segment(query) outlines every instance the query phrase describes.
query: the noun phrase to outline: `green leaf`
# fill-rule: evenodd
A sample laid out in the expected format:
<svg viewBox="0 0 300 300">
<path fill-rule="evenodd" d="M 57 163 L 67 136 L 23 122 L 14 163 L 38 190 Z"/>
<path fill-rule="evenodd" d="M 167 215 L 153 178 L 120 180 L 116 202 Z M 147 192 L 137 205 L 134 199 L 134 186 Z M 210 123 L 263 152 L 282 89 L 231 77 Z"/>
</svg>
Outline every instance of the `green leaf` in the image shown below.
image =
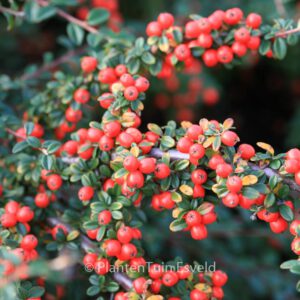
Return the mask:
<svg viewBox="0 0 300 300">
<path fill-rule="evenodd" d="M 155 64 L 156 60 L 154 56 L 149 52 L 144 52 L 142 55 L 142 60 L 145 64 L 150 65 L 151 65 Z"/>
<path fill-rule="evenodd" d="M 123 218 L 123 214 L 119 211 L 113 211 L 111 212 L 112 214 L 113 219 L 117 220 L 121 220 Z"/>
<path fill-rule="evenodd" d="M 13 154 L 20 152 L 29 147 L 28 143 L 26 142 L 28 141 L 22 141 L 14 145 L 12 149 L 12 153 L 15 153 Z"/>
<path fill-rule="evenodd" d="M 110 207 L 111 210 L 119 210 L 123 207 L 122 203 L 118 202 L 114 202 Z"/>
<path fill-rule="evenodd" d="M 186 228 L 187 226 L 186 222 L 182 219 L 177 219 L 173 221 L 170 225 L 170 227 L 169 225 L 171 231 L 174 232 L 180 231 Z"/>
<path fill-rule="evenodd" d="M 33 287 L 28 291 L 29 295 L 28 297 L 31 298 L 40 297 L 44 294 L 45 290 L 44 288 L 39 286 L 34 286 L 36 287 Z"/>
<path fill-rule="evenodd" d="M 56 152 L 61 146 L 61 143 L 57 141 L 54 141 L 50 140 L 48 141 L 47 141 L 43 143 L 43 147 L 46 148 L 47 152 L 47 153 L 51 154 Z"/>
<path fill-rule="evenodd" d="M 82 44 L 84 36 L 84 32 L 82 28 L 75 24 L 71 23 L 69 23 L 67 27 L 67 32 L 69 37 L 74 44 L 78 46 Z"/>
<path fill-rule="evenodd" d="M 278 182 L 278 176 L 274 175 L 272 175 L 269 179 L 269 185 L 272 190 L 275 188 Z"/>
<path fill-rule="evenodd" d="M 37 2 L 33 1 L 27 1 L 27 2 L 24 7 L 25 16 L 26 18 L 29 22 L 38 23 L 47 19 L 55 15 L 56 13 L 56 8 L 52 5 L 51 4 L 43 7 L 38 5 Z"/>
<path fill-rule="evenodd" d="M 107 285 L 106 287 L 108 291 L 112 293 L 115 292 L 119 290 L 119 286 L 118 283 L 114 282 L 115 281 L 110 281 Z"/>
<path fill-rule="evenodd" d="M 287 51 L 287 47 L 285 39 L 281 38 L 276 38 L 274 43 L 273 48 L 274 57 L 278 58 L 279 59 L 283 59 L 286 55 Z"/>
<path fill-rule="evenodd" d="M 269 193 L 266 197 L 264 201 L 264 204 L 266 208 L 268 208 L 274 205 L 274 204 L 276 200 L 276 198 L 274 194 L 273 193 Z"/>
<path fill-rule="evenodd" d="M 242 191 L 243 196 L 249 199 L 254 199 L 258 198 L 260 194 L 259 193 L 257 190 L 251 187 L 244 187 Z"/>
<path fill-rule="evenodd" d="M 42 155 L 41 162 L 42 168 L 47 170 L 51 170 L 54 163 L 54 159 L 55 160 L 53 156 L 49 155 L 44 155 L 43 157 Z"/>
<path fill-rule="evenodd" d="M 180 171 L 181 171 L 187 168 L 188 167 L 190 162 L 188 161 L 190 160 L 180 160 L 176 162 L 175 165 L 175 170 Z"/>
<path fill-rule="evenodd" d="M 160 136 L 164 135 L 163 134 L 163 131 L 162 130 L 158 125 L 153 123 L 149 123 L 147 126 L 148 129 L 153 132 Z"/>
<path fill-rule="evenodd" d="M 32 147 L 35 148 L 39 148 L 41 147 L 41 143 L 39 139 L 35 137 L 29 136 L 28 138 L 27 136 L 27 140 L 26 138 L 28 144 Z"/>
<path fill-rule="evenodd" d="M 296 265 L 300 265 L 300 262 L 299 261 L 294 259 L 295 260 L 290 260 L 283 262 L 280 266 L 281 269 L 289 269 Z"/>
<path fill-rule="evenodd" d="M 131 59 L 127 65 L 127 66 L 129 73 L 134 74 L 135 74 L 139 71 L 140 65 L 140 60 L 136 58 L 132 59 Z"/>
<path fill-rule="evenodd" d="M 108 10 L 100 8 L 94 8 L 96 9 L 92 9 L 89 13 L 87 19 L 88 24 L 93 26 L 101 24 L 105 22 L 109 19 L 110 15 L 110 14 L 108 11 Z"/>
<path fill-rule="evenodd" d="M 266 55 L 267 53 L 271 48 L 271 42 L 266 40 L 262 40 L 259 50 L 259 53 L 262 55 Z"/>
<path fill-rule="evenodd" d="M 163 136 L 161 139 L 161 146 L 163 146 L 165 148 L 170 148 L 174 147 L 175 143 L 175 141 L 172 137 L 168 136 Z"/>
<path fill-rule="evenodd" d="M 100 287 L 98 286 L 92 286 L 88 288 L 87 293 L 88 296 L 97 296 L 95 295 L 99 294 L 100 290 Z"/>
<path fill-rule="evenodd" d="M 101 226 L 98 231 L 97 234 L 97 238 L 96 236 L 97 241 L 101 241 L 102 240 L 104 236 L 106 231 L 106 227 L 105 226 Z"/>
<path fill-rule="evenodd" d="M 34 128 L 34 123 L 32 122 L 26 122 L 24 125 L 24 127 L 26 135 L 30 135 L 32 132 Z"/>
<path fill-rule="evenodd" d="M 294 215 L 292 210 L 289 206 L 285 205 L 281 205 L 279 208 L 279 211 L 282 217 L 287 221 L 292 221 L 294 219 Z"/>
</svg>

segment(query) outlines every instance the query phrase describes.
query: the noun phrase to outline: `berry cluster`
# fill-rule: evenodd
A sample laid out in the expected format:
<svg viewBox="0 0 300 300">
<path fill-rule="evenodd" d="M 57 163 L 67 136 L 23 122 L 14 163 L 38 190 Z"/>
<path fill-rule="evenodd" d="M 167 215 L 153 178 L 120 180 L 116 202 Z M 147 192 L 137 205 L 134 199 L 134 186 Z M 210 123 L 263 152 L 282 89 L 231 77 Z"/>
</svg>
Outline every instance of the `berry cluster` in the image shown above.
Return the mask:
<svg viewBox="0 0 300 300">
<path fill-rule="evenodd" d="M 174 25 L 174 18 L 171 14 L 163 13 L 158 16 L 157 21 L 150 22 L 146 29 L 146 33 L 150 38 L 148 42 L 151 46 L 157 43 L 162 39 L 166 39 L 171 47 L 166 47 L 160 46 L 159 49 L 163 52 L 167 53 L 162 71 L 160 77 L 170 77 L 172 67 L 179 62 L 183 62 L 188 66 L 193 60 L 193 50 L 197 49 L 202 49 L 202 58 L 205 65 L 209 67 L 215 67 L 218 63 L 225 64 L 229 64 L 237 57 L 245 56 L 248 50 L 258 50 L 261 41 L 258 29 L 262 23 L 262 19 L 260 15 L 253 13 L 249 14 L 244 20 L 244 14 L 240 8 L 233 8 L 226 11 L 218 10 L 206 18 L 202 17 L 195 18 L 194 20 L 187 22 L 183 28 Z M 179 38 L 178 35 L 185 38 Z"/>
<path fill-rule="evenodd" d="M 294 179 L 297 184 L 300 185 L 300 150 L 296 148 L 289 150 L 286 154 L 286 158 L 284 166 L 284 168 L 286 172 L 294 175 Z"/>
</svg>

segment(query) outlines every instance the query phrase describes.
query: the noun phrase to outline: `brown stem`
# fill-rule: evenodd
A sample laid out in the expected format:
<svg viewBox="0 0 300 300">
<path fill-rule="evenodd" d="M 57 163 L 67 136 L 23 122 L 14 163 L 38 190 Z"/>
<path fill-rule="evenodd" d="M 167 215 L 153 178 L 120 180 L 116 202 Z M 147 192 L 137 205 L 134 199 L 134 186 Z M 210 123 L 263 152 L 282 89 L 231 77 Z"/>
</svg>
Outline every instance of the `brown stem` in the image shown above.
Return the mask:
<svg viewBox="0 0 300 300">
<path fill-rule="evenodd" d="M 81 20 L 74 17 L 68 13 L 61 9 L 57 8 L 56 9 L 57 15 L 58 15 L 66 20 L 79 26 L 83 28 L 87 31 L 94 34 L 98 34 L 99 33 L 98 30 L 91 26 L 87 24 L 87 22 Z M 48 6 L 49 4 L 49 2 L 44 0 L 37 0 L 37 3 L 41 5 L 42 6 Z"/>
<path fill-rule="evenodd" d="M 63 55 L 64 56 L 59 57 L 51 62 L 42 66 L 32 73 L 28 73 L 24 74 L 20 77 L 20 80 L 24 80 L 23 81 L 32 79 L 39 78 L 42 73 L 46 71 L 49 71 L 56 68 L 57 67 L 62 64 L 65 63 L 69 62 L 70 59 L 75 56 L 80 55 L 83 53 L 84 53 L 85 48 L 83 47 L 84 48 L 79 48 L 75 50 L 72 50 Z"/>
<path fill-rule="evenodd" d="M 300 27 L 297 27 L 286 31 L 280 32 L 279 32 L 274 36 L 279 37 L 286 37 L 288 35 L 300 32 Z"/>
</svg>

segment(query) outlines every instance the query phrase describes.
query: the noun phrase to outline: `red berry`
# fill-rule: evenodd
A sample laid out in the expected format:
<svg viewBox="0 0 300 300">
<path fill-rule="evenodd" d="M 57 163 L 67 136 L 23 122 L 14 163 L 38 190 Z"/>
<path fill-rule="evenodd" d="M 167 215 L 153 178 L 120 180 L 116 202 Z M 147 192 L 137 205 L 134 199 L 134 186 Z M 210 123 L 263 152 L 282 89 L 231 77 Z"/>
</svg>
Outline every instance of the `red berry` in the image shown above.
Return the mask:
<svg viewBox="0 0 300 300">
<path fill-rule="evenodd" d="M 291 244 L 291 248 L 292 250 L 296 255 L 300 255 L 300 238 L 298 237 L 296 238 L 295 238 Z"/>
<path fill-rule="evenodd" d="M 233 54 L 232 49 L 228 46 L 222 46 L 218 48 L 217 53 L 217 57 L 219 62 L 224 64 L 228 64 L 228 63 L 232 62 L 233 58 Z"/>
<path fill-rule="evenodd" d="M 135 83 L 135 81 L 133 77 L 131 77 L 133 76 L 127 73 L 123 74 L 120 78 L 120 81 L 123 85 L 125 87 L 133 86 Z"/>
<path fill-rule="evenodd" d="M 241 144 L 238 148 L 238 153 L 242 156 L 240 157 L 246 160 L 247 160 L 251 159 L 254 155 L 255 157 L 255 150 L 251 145 L 247 144 Z"/>
<path fill-rule="evenodd" d="M 213 39 L 211 35 L 209 34 L 207 34 L 203 33 L 199 35 L 197 40 L 199 47 L 206 48 L 210 48 L 213 44 Z"/>
<path fill-rule="evenodd" d="M 177 272 L 179 279 L 183 280 L 184 279 L 188 278 L 191 274 L 191 271 L 189 265 L 185 265 L 185 266 L 180 267 Z"/>
<path fill-rule="evenodd" d="M 219 61 L 218 58 L 218 53 L 217 51 L 213 49 L 210 49 L 205 51 L 202 57 L 205 65 L 208 67 L 213 67 L 217 65 Z"/>
<path fill-rule="evenodd" d="M 208 34 L 210 33 L 212 28 L 210 23 L 208 19 L 209 18 L 202 18 L 196 21 L 197 22 L 200 29 L 200 32 L 203 33 Z"/>
<path fill-rule="evenodd" d="M 240 192 L 243 186 L 242 179 L 240 177 L 236 176 L 232 176 L 228 178 L 226 182 L 226 185 L 229 191 L 233 193 L 237 193 Z"/>
<path fill-rule="evenodd" d="M 123 244 L 121 250 L 121 252 L 119 256 L 119 259 L 123 261 L 129 260 L 135 257 L 136 257 L 137 253 L 137 249 L 136 249 L 135 245 L 129 243 L 127 244 Z"/>
<path fill-rule="evenodd" d="M 239 23 L 242 19 L 243 17 L 243 12 L 238 8 L 232 8 L 227 10 L 224 15 L 224 22 L 230 25 L 235 25 Z"/>
<path fill-rule="evenodd" d="M 21 223 L 25 223 L 29 222 L 33 219 L 34 215 L 34 212 L 28 206 L 24 206 L 18 210 L 17 217 L 17 221 Z"/>
<path fill-rule="evenodd" d="M 227 163 L 221 163 L 223 164 L 219 164 L 216 169 L 216 173 L 219 177 L 223 178 L 227 178 L 233 171 L 233 169 L 231 165 Z"/>
<path fill-rule="evenodd" d="M 134 188 L 138 189 L 143 187 L 144 185 L 144 177 L 142 173 L 143 172 L 138 171 L 134 171 L 130 173 L 129 173 L 127 177 L 127 181 L 126 181 L 129 188 Z"/>
<path fill-rule="evenodd" d="M 207 174 L 204 170 L 200 169 L 196 169 L 198 170 L 194 170 L 191 174 L 191 179 L 194 184 L 200 184 L 200 185 L 206 182 L 207 178 Z"/>
<path fill-rule="evenodd" d="M 176 47 L 174 51 L 175 55 L 179 61 L 184 61 L 190 57 L 191 56 L 191 52 L 188 46 L 184 44 L 181 44 Z"/>
<path fill-rule="evenodd" d="M 130 227 L 126 226 L 122 226 L 117 232 L 117 238 L 120 242 L 124 244 L 129 243 L 132 239 L 133 238 L 132 229 Z"/>
<path fill-rule="evenodd" d="M 293 159 L 289 159 L 285 161 L 284 166 L 286 172 L 291 173 L 296 173 L 300 168 L 300 162 L 297 160 Z"/>
<path fill-rule="evenodd" d="M 262 19 L 260 15 L 255 13 L 251 13 L 247 16 L 246 21 L 246 25 L 252 28 L 252 29 L 256 29 L 259 28 L 262 22 Z"/>
<path fill-rule="evenodd" d="M 300 231 L 300 220 L 294 220 L 290 225 L 290 233 L 295 236 L 298 235 L 297 231 L 297 229 L 299 233 Z"/>
<path fill-rule="evenodd" d="M 209 161 L 208 165 L 211 169 L 216 170 L 216 169 L 219 164 L 223 164 L 224 162 L 224 160 L 222 156 L 217 154 L 216 154 L 214 155 L 213 155 Z"/>
<path fill-rule="evenodd" d="M 87 90 L 82 88 L 79 88 L 75 91 L 74 96 L 74 100 L 79 103 L 83 104 L 88 102 L 90 98 L 90 94 Z"/>
<path fill-rule="evenodd" d="M 231 47 L 234 54 L 235 54 L 240 57 L 244 57 L 242 56 L 246 55 L 247 51 L 247 47 L 243 44 L 239 42 L 234 42 Z"/>
<path fill-rule="evenodd" d="M 104 129 L 105 135 L 112 138 L 118 136 L 120 133 L 121 129 L 121 125 L 119 121 L 112 121 L 108 123 L 107 122 L 104 126 Z"/>
<path fill-rule="evenodd" d="M 109 210 L 105 210 L 101 212 L 100 212 L 98 216 L 98 221 L 100 225 L 105 225 L 109 224 L 112 218 L 112 215 L 110 211 Z"/>
<path fill-rule="evenodd" d="M 29 235 L 25 235 L 22 240 L 20 244 L 21 248 L 23 248 L 25 250 L 32 250 L 36 248 L 38 244 L 38 240 L 34 235 L 30 234 Z"/>
<path fill-rule="evenodd" d="M 94 267 L 95 263 L 97 260 L 97 254 L 95 253 L 88 253 L 84 256 L 83 261 L 83 263 L 85 266 L 89 268 L 90 267 Z"/>
<path fill-rule="evenodd" d="M 109 272 L 110 264 L 108 260 L 109 259 L 104 258 L 100 258 L 102 259 L 97 260 L 94 265 L 94 269 L 97 274 L 100 275 L 104 275 L 108 273 Z"/>
<path fill-rule="evenodd" d="M 17 222 L 17 219 L 15 215 L 13 214 L 8 213 L 4 213 L 1 217 L 1 223 L 4 228 L 9 228 L 15 226 Z"/>
<path fill-rule="evenodd" d="M 114 69 L 109 67 L 110 68 L 106 68 L 102 70 L 101 69 L 98 75 L 98 80 L 102 83 L 107 84 L 111 84 L 118 80 L 117 79 Z"/>
<path fill-rule="evenodd" d="M 109 137 L 106 135 L 102 136 L 99 142 L 99 148 L 103 151 L 110 151 L 114 146 L 114 142 L 113 138 Z"/>
<path fill-rule="evenodd" d="M 244 27 L 240 27 L 242 28 L 237 29 L 234 34 L 234 37 L 236 41 L 241 43 L 246 44 L 250 39 L 250 34 L 249 30 Z"/>
<path fill-rule="evenodd" d="M 172 201 L 172 196 L 170 192 L 168 191 L 164 192 L 160 195 L 160 204 L 163 208 L 167 209 L 171 209 L 173 208 L 175 204 L 173 200 Z"/>
<path fill-rule="evenodd" d="M 277 220 L 277 221 L 272 222 L 268 223 L 270 224 L 270 227 L 273 232 L 278 234 L 284 232 L 288 227 L 288 223 L 283 218 L 279 217 Z"/>
<path fill-rule="evenodd" d="M 78 153 L 79 157 L 86 160 L 91 158 L 93 154 L 94 150 L 94 149 L 90 143 L 84 143 L 86 144 L 82 144 L 78 149 Z"/>
<path fill-rule="evenodd" d="M 202 217 L 200 213 L 194 210 L 190 211 L 186 214 L 185 219 L 186 222 L 188 226 L 193 226 L 198 225 L 202 223 Z"/>
<path fill-rule="evenodd" d="M 193 239 L 197 240 L 201 240 L 207 238 L 208 233 L 207 232 L 207 228 L 202 224 L 198 224 L 200 225 L 193 226 L 191 229 L 191 235 Z"/>
<path fill-rule="evenodd" d="M 47 177 L 47 182 L 46 182 L 49 189 L 53 191 L 54 191 L 58 190 L 61 186 L 63 182 L 62 183 L 62 179 L 60 175 L 56 174 L 52 174 Z"/>
<path fill-rule="evenodd" d="M 150 174 L 154 172 L 156 167 L 156 159 L 154 158 L 144 158 L 140 160 L 139 165 L 139 170 L 144 174 Z"/>
<path fill-rule="evenodd" d="M 157 179 L 164 179 L 168 177 L 168 175 L 169 177 L 171 172 L 169 166 L 167 166 L 167 165 L 163 163 L 159 163 L 159 165 L 158 163 L 155 169 L 155 173 L 154 174 Z"/>
<path fill-rule="evenodd" d="M 250 39 L 247 44 L 247 47 L 252 50 L 257 50 L 260 46 L 261 41 L 260 37 L 256 36 L 251 36 Z"/>
<path fill-rule="evenodd" d="M 20 207 L 20 204 L 17 202 L 12 200 L 8 202 L 5 206 L 5 212 L 11 214 L 17 214 L 18 211 Z"/>
<path fill-rule="evenodd" d="M 202 159 L 200 158 L 204 157 L 205 153 L 205 148 L 200 144 L 195 144 L 191 146 L 189 150 L 189 153 L 191 157 L 197 159 Z"/>
<path fill-rule="evenodd" d="M 162 282 L 165 286 L 169 287 L 173 286 L 177 283 L 179 279 L 177 273 L 173 271 L 168 271 L 166 272 L 165 272 L 162 278 Z"/>
<path fill-rule="evenodd" d="M 194 140 L 198 140 L 199 136 L 203 134 L 203 128 L 202 130 L 201 126 L 197 125 L 193 125 L 188 128 L 186 133 L 189 139 Z"/>
<path fill-rule="evenodd" d="M 143 277 L 142 277 L 135 279 L 133 282 L 133 286 L 136 292 L 136 293 L 141 294 L 142 294 L 146 291 L 147 287 L 147 280 Z"/>
<path fill-rule="evenodd" d="M 134 137 L 126 132 L 122 132 L 122 134 L 121 132 L 117 139 L 118 143 L 123 147 L 128 148 L 132 147 L 131 146 L 134 142 Z"/>
<path fill-rule="evenodd" d="M 105 250 L 107 255 L 110 256 L 118 256 L 120 254 L 121 250 L 121 243 L 117 240 L 109 240 L 105 241 Z"/>
<path fill-rule="evenodd" d="M 92 143 L 98 143 L 100 139 L 104 134 L 102 130 L 95 128 L 89 128 L 87 131 L 87 139 Z"/>
<path fill-rule="evenodd" d="M 193 300 L 207 300 L 209 299 L 206 293 L 204 293 L 204 292 L 197 289 L 195 289 L 191 291 L 190 294 L 190 299 Z"/>
<path fill-rule="evenodd" d="M 47 194 L 45 193 L 38 193 L 35 197 L 35 203 L 37 207 L 41 208 L 45 208 L 49 206 L 50 200 Z"/>
<path fill-rule="evenodd" d="M 148 24 L 146 28 L 146 33 L 149 37 L 154 36 L 161 36 L 162 32 L 162 28 L 160 24 L 160 23 L 154 21 L 149 23 Z"/>
<path fill-rule="evenodd" d="M 160 24 L 161 28 L 166 29 L 167 29 L 172 26 L 174 22 L 174 18 L 172 14 L 168 13 L 160 13 L 157 19 L 158 23 Z"/>
<path fill-rule="evenodd" d="M 103 93 L 98 99 L 100 106 L 105 109 L 108 109 L 115 99 L 113 95 L 114 94 L 108 93 Z"/>
<path fill-rule="evenodd" d="M 196 38 L 200 35 L 201 31 L 201 30 L 197 21 L 190 21 L 186 23 L 185 28 L 185 34 L 186 38 Z"/>
<path fill-rule="evenodd" d="M 98 62 L 96 58 L 90 56 L 86 56 L 81 59 L 81 68 L 83 72 L 88 73 L 95 71 L 95 70 L 97 67 Z"/>
<path fill-rule="evenodd" d="M 137 170 L 139 168 L 140 164 L 139 160 L 136 157 L 132 156 L 128 156 L 124 159 L 123 163 L 123 167 L 130 172 Z"/>
<path fill-rule="evenodd" d="M 125 99 L 127 99 L 129 101 L 135 101 L 138 97 L 139 94 L 138 89 L 134 86 L 131 86 L 127 87 L 124 91 L 124 95 Z"/>
<path fill-rule="evenodd" d="M 72 156 L 76 154 L 78 150 L 78 143 L 77 141 L 69 140 L 71 141 L 67 141 L 63 146 L 63 151 L 65 151 L 68 155 Z"/>
<path fill-rule="evenodd" d="M 228 278 L 227 274 L 222 271 L 218 270 L 217 270 L 213 273 L 212 278 L 212 282 L 214 286 L 216 286 L 220 287 L 225 285 L 228 279 Z"/>
<path fill-rule="evenodd" d="M 179 139 L 177 143 L 176 148 L 177 150 L 183 153 L 189 153 L 190 148 L 193 144 L 193 143 L 190 139 L 186 137 L 183 137 Z"/>
<path fill-rule="evenodd" d="M 300 161 L 300 150 L 296 148 L 294 148 L 290 150 L 286 153 L 286 158 L 289 159 L 294 159 Z"/>
<path fill-rule="evenodd" d="M 223 196 L 222 201 L 225 206 L 232 208 L 238 206 L 240 200 L 239 196 L 235 193 L 229 193 L 224 197 Z"/>
<path fill-rule="evenodd" d="M 78 192 L 78 196 L 81 201 L 88 201 L 92 199 L 94 195 L 94 191 L 93 187 L 89 186 L 85 186 L 81 188 L 80 189 Z"/>
<path fill-rule="evenodd" d="M 139 77 L 139 78 L 135 80 L 135 87 L 137 88 L 138 92 L 143 92 L 147 91 L 150 85 L 149 80 L 144 77 Z"/>
<path fill-rule="evenodd" d="M 298 173 L 295 173 L 295 181 L 299 186 L 300 184 L 300 171 L 296 172 Z"/>
<path fill-rule="evenodd" d="M 120 64 L 115 67 L 115 71 L 116 75 L 120 77 L 121 76 L 126 73 L 127 73 L 127 69 L 126 65 L 122 64 Z"/>
<path fill-rule="evenodd" d="M 65 113 L 66 119 L 68 122 L 72 122 L 76 123 L 80 121 L 82 117 L 82 111 L 80 110 L 73 110 L 72 107 L 71 107 L 67 108 L 67 109 Z"/>
<path fill-rule="evenodd" d="M 203 185 L 197 184 L 194 186 L 193 193 L 193 198 L 203 198 L 205 195 L 205 189 L 201 186 Z"/>
<path fill-rule="evenodd" d="M 159 264 L 156 263 L 152 264 L 149 268 L 149 276 L 153 279 L 157 279 L 161 278 L 161 277 L 163 274 L 163 266 Z"/>
</svg>

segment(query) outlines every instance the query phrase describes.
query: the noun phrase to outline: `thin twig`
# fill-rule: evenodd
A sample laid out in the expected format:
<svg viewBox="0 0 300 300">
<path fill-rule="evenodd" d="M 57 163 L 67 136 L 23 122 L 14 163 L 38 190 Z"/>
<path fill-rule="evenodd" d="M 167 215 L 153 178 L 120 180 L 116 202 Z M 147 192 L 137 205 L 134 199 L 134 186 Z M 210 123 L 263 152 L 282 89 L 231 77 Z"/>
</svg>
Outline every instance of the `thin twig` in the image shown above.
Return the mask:
<svg viewBox="0 0 300 300">
<path fill-rule="evenodd" d="M 83 28 L 87 31 L 94 34 L 98 34 L 99 32 L 97 29 L 87 24 L 87 22 L 80 20 L 61 9 L 57 8 L 56 9 L 57 15 L 58 15 L 66 20 L 79 26 Z M 37 3 L 41 5 L 42 6 L 48 6 L 49 4 L 49 2 L 44 0 L 37 0 Z"/>
<path fill-rule="evenodd" d="M 286 10 L 282 1 L 283 0 L 274 0 L 274 3 L 277 11 L 279 15 L 279 16 L 284 17 L 286 17 L 287 13 L 286 15 Z"/>
<path fill-rule="evenodd" d="M 6 7 L 0 6 L 0 12 L 6 13 L 17 17 L 24 17 L 25 14 L 24 11 L 17 11 Z"/>
<path fill-rule="evenodd" d="M 64 63 L 70 62 L 69 61 L 70 59 L 75 56 L 80 55 L 84 52 L 85 48 L 83 47 L 84 48 L 79 48 L 75 50 L 72 50 L 63 55 L 64 56 L 59 57 L 51 62 L 44 65 L 37 69 L 35 72 L 31 73 L 26 73 L 22 75 L 19 79 L 24 81 L 27 80 L 38 78 L 40 77 L 43 72 L 52 70 L 53 69 Z"/>
</svg>

